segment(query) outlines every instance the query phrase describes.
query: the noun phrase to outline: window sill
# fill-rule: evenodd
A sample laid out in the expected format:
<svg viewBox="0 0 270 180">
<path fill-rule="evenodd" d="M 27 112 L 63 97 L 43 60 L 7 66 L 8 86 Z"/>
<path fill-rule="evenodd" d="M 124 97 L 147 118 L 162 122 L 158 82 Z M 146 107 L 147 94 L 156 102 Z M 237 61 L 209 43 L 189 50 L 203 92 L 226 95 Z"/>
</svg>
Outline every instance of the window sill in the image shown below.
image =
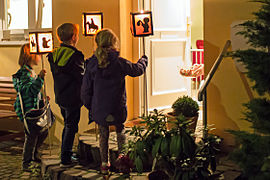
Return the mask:
<svg viewBox="0 0 270 180">
<path fill-rule="evenodd" d="M 30 42 L 28 41 L 0 41 L 0 47 L 4 47 L 15 46 L 20 46 L 24 44 Z"/>
</svg>

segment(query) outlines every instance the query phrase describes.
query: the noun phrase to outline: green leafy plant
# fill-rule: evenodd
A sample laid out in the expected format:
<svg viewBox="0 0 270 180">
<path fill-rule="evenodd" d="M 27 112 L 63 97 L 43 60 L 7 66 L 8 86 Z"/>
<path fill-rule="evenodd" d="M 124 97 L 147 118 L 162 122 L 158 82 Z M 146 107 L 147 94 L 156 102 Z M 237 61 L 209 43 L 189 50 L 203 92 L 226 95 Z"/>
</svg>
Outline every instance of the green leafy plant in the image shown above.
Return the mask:
<svg viewBox="0 0 270 180">
<path fill-rule="evenodd" d="M 191 117 L 196 116 L 198 115 L 199 107 L 197 102 L 195 101 L 190 97 L 186 96 L 181 96 L 183 97 L 179 97 L 173 104 L 172 107 L 174 115 L 178 116 L 178 115 L 182 114 L 186 117 Z"/>
<path fill-rule="evenodd" d="M 166 125 L 167 121 L 167 117 L 161 112 L 155 110 L 147 116 L 142 117 L 142 122 L 140 122 L 146 126 L 135 126 L 128 132 L 130 137 L 131 135 L 133 140 L 129 140 L 125 147 L 124 152 L 126 154 L 133 160 L 136 169 L 140 174 L 144 171 L 151 170 L 155 172 L 163 171 L 172 179 L 204 179 L 210 177 L 215 170 L 216 164 L 215 156 L 217 152 L 214 145 L 219 142 L 215 136 L 209 136 L 208 138 L 204 139 L 197 145 L 195 141 L 187 127 L 189 125 L 189 121 L 182 115 L 178 116 L 176 119 L 174 128 L 168 130 Z"/>
</svg>

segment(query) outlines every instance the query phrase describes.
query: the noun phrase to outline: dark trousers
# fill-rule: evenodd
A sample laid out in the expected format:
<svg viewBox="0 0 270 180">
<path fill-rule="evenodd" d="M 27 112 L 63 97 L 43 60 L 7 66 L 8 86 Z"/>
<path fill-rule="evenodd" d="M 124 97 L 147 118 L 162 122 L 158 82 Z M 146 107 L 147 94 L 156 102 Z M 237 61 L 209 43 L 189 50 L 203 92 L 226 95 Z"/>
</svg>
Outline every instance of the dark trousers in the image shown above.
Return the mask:
<svg viewBox="0 0 270 180">
<path fill-rule="evenodd" d="M 99 135 L 100 136 L 99 138 L 100 150 L 101 160 L 103 163 L 107 163 L 108 161 L 108 150 L 109 132 L 109 126 L 106 126 L 98 125 Z M 126 137 L 124 133 L 124 125 L 122 124 L 117 124 L 119 125 L 115 125 L 116 129 L 117 139 L 118 148 L 118 152 L 120 153 L 125 142 L 126 138 Z"/>
<path fill-rule="evenodd" d="M 78 131 L 78 125 L 80 118 L 80 111 L 81 107 L 72 108 L 68 108 L 60 107 L 62 116 L 63 116 L 64 120 L 64 128 L 62 133 L 62 137 L 61 156 L 61 163 L 67 163 L 71 161 L 72 149 L 74 141 L 75 135 Z"/>
<path fill-rule="evenodd" d="M 33 133 L 27 134 L 29 133 L 25 133 L 25 138 L 23 150 L 23 165 L 29 165 L 29 164 L 34 158 L 38 156 L 38 152 L 41 146 L 46 138 L 48 134 L 48 130 L 47 129 L 42 132 Z"/>
</svg>

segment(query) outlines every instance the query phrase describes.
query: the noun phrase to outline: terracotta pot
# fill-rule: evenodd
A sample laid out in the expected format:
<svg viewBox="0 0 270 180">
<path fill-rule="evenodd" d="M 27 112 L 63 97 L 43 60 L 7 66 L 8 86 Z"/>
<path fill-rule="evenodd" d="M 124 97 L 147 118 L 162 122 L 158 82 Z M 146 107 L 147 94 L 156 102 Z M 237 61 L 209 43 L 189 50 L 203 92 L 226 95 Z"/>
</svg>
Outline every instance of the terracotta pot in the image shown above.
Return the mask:
<svg viewBox="0 0 270 180">
<path fill-rule="evenodd" d="M 170 130 L 174 127 L 177 126 L 173 123 L 171 122 L 176 121 L 176 117 L 173 112 L 170 112 L 166 114 L 167 118 L 167 126 L 168 130 Z M 186 117 L 187 119 L 192 121 L 192 122 L 189 126 L 188 128 L 194 132 L 195 132 L 198 119 L 198 114 L 197 116 L 191 117 Z"/>
</svg>

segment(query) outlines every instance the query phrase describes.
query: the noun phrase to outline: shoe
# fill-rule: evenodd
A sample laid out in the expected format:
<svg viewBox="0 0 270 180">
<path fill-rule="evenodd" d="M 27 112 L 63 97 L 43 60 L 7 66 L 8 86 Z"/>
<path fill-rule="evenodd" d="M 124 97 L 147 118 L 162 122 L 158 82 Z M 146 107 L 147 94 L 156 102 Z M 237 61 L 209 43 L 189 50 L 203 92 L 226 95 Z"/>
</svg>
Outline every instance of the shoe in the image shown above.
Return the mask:
<svg viewBox="0 0 270 180">
<path fill-rule="evenodd" d="M 69 162 L 64 162 L 66 163 L 61 162 L 60 165 L 61 168 L 67 168 L 72 167 L 76 165 L 77 164 L 71 161 Z"/>
<path fill-rule="evenodd" d="M 109 174 L 109 170 L 110 166 L 109 163 L 106 163 L 102 162 L 102 165 L 100 167 L 100 173 L 104 175 L 108 175 Z"/>
<path fill-rule="evenodd" d="M 78 162 L 79 160 L 79 158 L 77 154 L 73 153 L 73 155 L 71 157 L 71 161 L 74 162 Z"/>
<path fill-rule="evenodd" d="M 22 171 L 27 172 L 32 172 L 32 171 L 29 164 L 23 164 L 22 167 Z"/>
</svg>

